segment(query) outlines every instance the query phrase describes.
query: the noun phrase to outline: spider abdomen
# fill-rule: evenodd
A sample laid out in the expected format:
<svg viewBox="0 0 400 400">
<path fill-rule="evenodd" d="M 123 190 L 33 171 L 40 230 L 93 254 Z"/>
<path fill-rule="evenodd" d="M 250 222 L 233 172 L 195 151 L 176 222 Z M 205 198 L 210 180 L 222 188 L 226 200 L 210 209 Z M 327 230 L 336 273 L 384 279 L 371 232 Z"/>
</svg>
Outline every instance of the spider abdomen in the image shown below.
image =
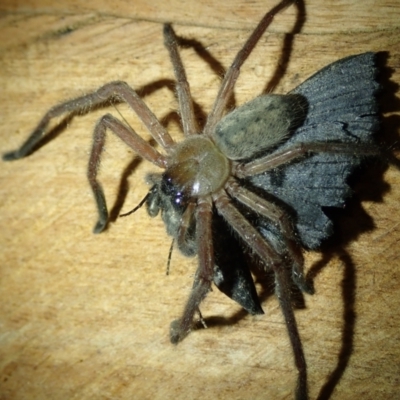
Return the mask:
<svg viewBox="0 0 400 400">
<path fill-rule="evenodd" d="M 238 160 L 249 159 L 274 148 L 282 142 L 293 133 L 294 129 L 301 125 L 307 113 L 307 102 L 304 97 L 297 95 L 282 95 L 270 94 L 258 97 L 244 104 L 228 114 L 217 124 L 212 137 L 219 149 L 231 160 Z"/>
</svg>

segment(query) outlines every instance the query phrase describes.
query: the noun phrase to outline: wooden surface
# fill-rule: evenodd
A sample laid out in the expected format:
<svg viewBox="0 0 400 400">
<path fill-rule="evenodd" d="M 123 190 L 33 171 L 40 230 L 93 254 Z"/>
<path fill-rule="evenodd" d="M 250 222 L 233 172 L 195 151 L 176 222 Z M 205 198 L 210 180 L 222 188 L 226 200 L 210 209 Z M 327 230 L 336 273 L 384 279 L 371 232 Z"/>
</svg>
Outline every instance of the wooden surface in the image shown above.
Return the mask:
<svg viewBox="0 0 400 400">
<path fill-rule="evenodd" d="M 264 316 L 251 317 L 215 289 L 201 307 L 210 329 L 195 331 L 176 347 L 169 343 L 169 322 L 179 316 L 191 287 L 196 261 L 173 253 L 170 277 L 164 276 L 170 242 L 159 219 L 151 220 L 143 209 L 127 219 L 116 219 L 105 233 L 96 236 L 90 232 L 97 216 L 85 174 L 93 126 L 105 109 L 74 119 L 61 134 L 30 157 L 11 163 L 0 162 L 0 271 L 0 399 L 292 399 L 295 376 L 292 354 L 276 297 L 270 296 L 263 301 Z M 0 76 L 1 152 L 17 148 L 49 107 L 65 99 L 85 94 L 108 81 L 122 79 L 143 92 L 145 100 L 160 119 L 170 115 L 177 106 L 168 84 L 173 76 L 162 38 L 162 22 L 173 22 L 179 36 L 197 41 L 200 54 L 189 47 L 182 52 L 194 98 L 207 113 L 218 88 L 222 66 L 226 68 L 254 26 L 275 1 L 236 1 L 224 6 L 215 1 L 169 2 L 126 1 L 102 2 L 75 0 L 56 7 L 53 1 L 2 1 L 0 5 Z M 363 180 L 354 182 L 357 194 L 338 218 L 338 235 L 320 252 L 306 254 L 306 269 L 314 279 L 316 295 L 304 297 L 305 308 L 295 311 L 309 367 L 310 397 L 322 399 L 400 399 L 400 344 L 399 321 L 400 299 L 400 170 L 371 163 Z M 300 17 L 295 6 L 281 14 L 243 68 L 236 92 L 237 105 L 256 96 L 266 87 L 276 86 L 276 92 L 285 93 L 325 65 L 345 56 L 371 50 L 389 52 L 390 83 L 386 79 L 382 101 L 385 129 L 380 139 L 395 150 L 399 148 L 400 4 L 397 0 L 354 2 L 350 0 L 335 1 L 333 6 L 322 0 L 308 1 Z M 146 162 L 136 163 L 134 154 L 115 138 L 110 136 L 100 172 L 112 215 L 135 206 L 147 191 L 143 176 L 152 168 Z M 150 137 L 125 106 L 117 108 L 144 137 Z M 291 41 L 283 35 L 295 26 L 297 33 Z M 178 131 L 172 114 L 169 130 Z M 272 79 L 278 68 L 281 79 Z"/>
</svg>

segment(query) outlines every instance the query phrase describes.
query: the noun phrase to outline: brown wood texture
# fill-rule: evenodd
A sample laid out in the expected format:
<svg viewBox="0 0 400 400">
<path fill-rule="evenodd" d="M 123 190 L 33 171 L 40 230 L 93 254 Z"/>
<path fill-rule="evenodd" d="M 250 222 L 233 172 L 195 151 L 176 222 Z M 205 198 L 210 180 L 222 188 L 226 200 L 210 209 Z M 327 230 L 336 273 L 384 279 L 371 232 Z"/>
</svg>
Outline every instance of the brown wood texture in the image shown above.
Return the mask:
<svg viewBox="0 0 400 400">
<path fill-rule="evenodd" d="M 191 287 L 196 261 L 173 252 L 170 276 L 164 276 L 170 241 L 159 218 L 149 219 L 144 209 L 127 218 L 114 220 L 107 231 L 97 236 L 90 233 L 97 215 L 86 176 L 93 126 L 101 114 L 115 111 L 114 107 L 74 118 L 59 135 L 26 159 L 8 163 L 1 161 L 0 174 L 0 304 L 0 399 L 291 399 L 296 376 L 285 326 L 275 295 L 264 300 L 265 315 L 253 317 L 242 312 L 239 306 L 216 290 L 210 293 L 201 308 L 210 328 L 192 332 L 178 347 L 169 343 L 169 323 L 179 316 Z M 0 74 L 1 152 L 18 148 L 50 105 L 90 92 L 107 81 L 124 80 L 145 94 L 144 99 L 161 119 L 177 108 L 173 94 L 166 84 L 174 77 L 163 42 L 162 22 L 172 22 L 180 36 L 200 43 L 200 55 L 191 47 L 181 50 L 193 94 L 204 112 L 209 111 L 220 81 L 220 65 L 226 68 L 263 13 L 276 1 L 232 1 L 223 6 L 221 2 L 72 1 L 57 6 L 51 1 L 2 1 L 0 5 Z M 306 253 L 306 267 L 315 284 L 316 295 L 304 297 L 305 307 L 296 311 L 309 369 L 310 398 L 324 399 L 395 399 L 400 393 L 400 344 L 399 321 L 400 299 L 400 171 L 392 166 L 383 170 L 378 163 L 371 163 L 363 180 L 355 182 L 356 196 L 338 218 L 338 235 L 320 252 Z M 276 92 L 283 94 L 327 64 L 345 56 L 366 51 L 387 51 L 391 76 L 383 95 L 384 130 L 381 140 L 398 148 L 400 122 L 398 90 L 400 79 L 400 3 L 396 0 L 367 1 L 363 2 L 309 0 L 304 7 L 305 22 L 293 6 L 280 15 L 244 66 L 236 90 L 237 105 L 257 96 L 278 73 Z M 134 207 L 146 192 L 145 173 L 156 170 L 146 162 L 138 162 L 133 153 L 110 134 L 101 168 L 101 178 L 112 213 Z M 127 107 L 119 106 L 120 113 L 146 138 L 150 137 Z M 288 45 L 285 35 L 297 24 L 300 28 Z M 168 128 L 177 135 L 177 125 L 172 117 Z M 278 68 L 282 53 L 289 60 Z M 207 61 L 205 49 L 215 59 Z"/>
</svg>

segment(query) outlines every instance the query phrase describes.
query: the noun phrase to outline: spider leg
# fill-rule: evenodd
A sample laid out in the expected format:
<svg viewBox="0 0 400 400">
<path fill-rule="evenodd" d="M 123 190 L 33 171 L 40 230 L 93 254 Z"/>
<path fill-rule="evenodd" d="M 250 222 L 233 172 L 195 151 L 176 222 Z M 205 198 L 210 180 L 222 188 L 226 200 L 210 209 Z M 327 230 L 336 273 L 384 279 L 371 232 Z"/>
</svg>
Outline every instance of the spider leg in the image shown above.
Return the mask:
<svg viewBox="0 0 400 400">
<path fill-rule="evenodd" d="M 307 368 L 303 349 L 300 336 L 298 329 L 291 302 L 290 280 L 287 271 L 282 267 L 274 268 L 275 276 L 275 289 L 284 317 L 286 324 L 294 355 L 295 362 L 298 373 L 298 379 L 296 387 L 296 400 L 304 400 L 308 399 L 307 378 Z"/>
<path fill-rule="evenodd" d="M 354 155 L 364 156 L 379 155 L 380 152 L 376 145 L 356 145 L 352 143 L 338 143 L 332 142 L 320 143 L 314 142 L 316 143 L 300 143 L 282 151 L 278 151 L 250 162 L 246 163 L 238 163 L 233 167 L 235 176 L 242 179 L 243 178 L 260 174 L 284 164 L 288 163 L 309 153 L 334 153 Z"/>
<path fill-rule="evenodd" d="M 18 150 L 4 154 L 3 159 L 7 161 L 15 160 L 29 155 L 40 141 L 46 132 L 49 124 L 52 119 L 66 113 L 73 115 L 81 113 L 85 113 L 98 106 L 108 103 L 114 99 L 128 103 L 142 121 L 149 131 L 154 139 L 166 150 L 174 144 L 174 142 L 171 137 L 152 112 L 134 90 L 128 86 L 125 82 L 119 81 L 114 81 L 103 86 L 96 91 L 87 95 L 62 103 L 51 108 L 44 116 L 38 125 L 25 142 Z"/>
<path fill-rule="evenodd" d="M 303 254 L 300 245 L 296 242 L 294 226 L 287 217 L 285 212 L 280 207 L 273 203 L 264 199 L 238 184 L 234 179 L 229 179 L 225 186 L 225 189 L 229 194 L 231 196 L 257 213 L 278 225 L 283 235 L 289 254 L 293 261 L 292 271 L 293 279 L 299 288 L 306 293 L 313 294 L 313 289 L 306 281 L 303 268 L 304 264 Z"/>
<path fill-rule="evenodd" d="M 211 225 L 212 221 L 212 203 L 210 197 L 198 198 L 196 214 L 196 229 L 199 264 L 196 274 L 196 278 L 193 287 L 181 318 L 171 324 L 170 335 L 171 342 L 175 344 L 184 339 L 192 327 L 194 315 L 198 310 L 200 304 L 210 290 L 214 274 L 214 257 Z"/>
<path fill-rule="evenodd" d="M 178 232 L 176 237 L 177 245 L 178 243 L 178 247 L 186 256 L 185 248 L 187 247 L 186 244 L 188 232 L 189 229 L 192 221 L 192 217 L 196 206 L 196 202 L 189 202 L 185 210 L 182 215 L 179 226 Z M 186 255 L 190 255 L 192 254 L 188 254 Z"/>
<path fill-rule="evenodd" d="M 222 190 L 213 196 L 214 203 L 219 212 L 239 235 L 244 240 L 247 245 L 257 253 L 264 262 L 272 267 L 275 275 L 277 296 L 283 313 L 294 355 L 295 362 L 298 373 L 298 383 L 296 393 L 296 399 L 307 399 L 307 368 L 301 341 L 290 298 L 290 280 L 286 266 L 283 259 L 281 257 L 266 240 L 244 217 L 234 206 L 227 195 Z"/>
<path fill-rule="evenodd" d="M 184 133 L 187 136 L 196 134 L 198 130 L 195 117 L 192 98 L 191 97 L 190 88 L 182 62 L 178 49 L 177 38 L 175 32 L 170 24 L 164 24 L 164 43 L 170 55 L 170 57 L 173 67 L 176 80 L 176 87 L 180 109 L 181 121 Z"/>
<path fill-rule="evenodd" d="M 108 214 L 105 197 L 101 185 L 96 178 L 102 152 L 105 143 L 106 129 L 107 127 L 120 138 L 125 143 L 141 156 L 159 167 L 164 168 L 167 166 L 166 158 L 156 150 L 147 142 L 142 138 L 131 128 L 126 126 L 112 115 L 108 114 L 100 119 L 95 128 L 94 133 L 93 144 L 88 166 L 88 171 L 87 175 L 94 194 L 99 216 L 99 218 L 94 228 L 94 233 L 99 233 L 104 230 L 108 220 Z"/>
<path fill-rule="evenodd" d="M 233 91 L 234 86 L 239 75 L 241 67 L 258 42 L 260 38 L 271 23 L 276 15 L 294 2 L 293 0 L 283 0 L 264 15 L 262 19 L 236 56 L 232 64 L 225 75 L 220 88 L 212 109 L 208 117 L 204 131 L 205 135 L 211 135 L 216 125 L 221 119 Z"/>
</svg>

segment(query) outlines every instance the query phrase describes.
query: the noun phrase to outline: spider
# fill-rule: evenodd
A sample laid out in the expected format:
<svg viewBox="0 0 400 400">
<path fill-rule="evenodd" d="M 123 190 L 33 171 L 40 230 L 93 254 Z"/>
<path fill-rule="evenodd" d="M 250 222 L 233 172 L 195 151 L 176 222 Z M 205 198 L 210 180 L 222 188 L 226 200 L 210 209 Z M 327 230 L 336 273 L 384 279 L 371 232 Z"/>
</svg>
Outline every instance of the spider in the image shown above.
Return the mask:
<svg viewBox="0 0 400 400">
<path fill-rule="evenodd" d="M 332 223 L 323 211 L 322 207 L 340 207 L 351 193 L 345 179 L 365 156 L 378 154 L 372 135 L 378 130 L 378 111 L 374 95 L 378 88 L 373 52 L 349 57 L 329 65 L 287 95 L 261 95 L 231 112 L 226 113 L 241 67 L 275 16 L 295 1 L 283 0 L 265 15 L 237 55 L 224 77 L 212 109 L 202 130 L 198 128 L 188 82 L 178 50 L 178 40 L 171 25 L 164 24 L 164 38 L 174 70 L 184 140 L 176 143 L 137 93 L 124 82 L 117 81 L 106 84 L 94 92 L 52 107 L 44 116 L 25 143 L 18 150 L 4 154 L 3 160 L 13 160 L 25 157 L 34 151 L 52 119 L 65 113 L 72 115 L 111 101 L 126 102 L 140 118 L 162 150 L 158 150 L 139 136 L 133 129 L 109 114 L 104 115 L 95 126 L 93 143 L 88 168 L 88 178 L 93 191 L 99 216 L 93 232 L 100 233 L 107 227 L 108 215 L 105 197 L 97 176 L 107 128 L 142 157 L 165 171 L 146 176 L 151 188 L 137 208 L 145 204 L 151 218 L 161 214 L 167 231 L 184 255 L 198 255 L 198 265 L 192 290 L 180 319 L 171 324 L 170 336 L 173 344 L 183 340 L 193 327 L 194 317 L 213 283 L 252 313 L 262 313 L 247 265 L 232 264 L 233 281 L 222 265 L 221 256 L 217 250 L 220 246 L 214 234 L 216 214 L 229 227 L 246 247 L 260 259 L 263 269 L 271 269 L 275 277 L 275 289 L 285 320 L 298 373 L 296 398 L 307 398 L 307 371 L 305 358 L 291 302 L 291 289 L 294 284 L 303 292 L 313 295 L 314 289 L 304 275 L 303 249 L 316 249 L 332 232 Z"/>
</svg>

